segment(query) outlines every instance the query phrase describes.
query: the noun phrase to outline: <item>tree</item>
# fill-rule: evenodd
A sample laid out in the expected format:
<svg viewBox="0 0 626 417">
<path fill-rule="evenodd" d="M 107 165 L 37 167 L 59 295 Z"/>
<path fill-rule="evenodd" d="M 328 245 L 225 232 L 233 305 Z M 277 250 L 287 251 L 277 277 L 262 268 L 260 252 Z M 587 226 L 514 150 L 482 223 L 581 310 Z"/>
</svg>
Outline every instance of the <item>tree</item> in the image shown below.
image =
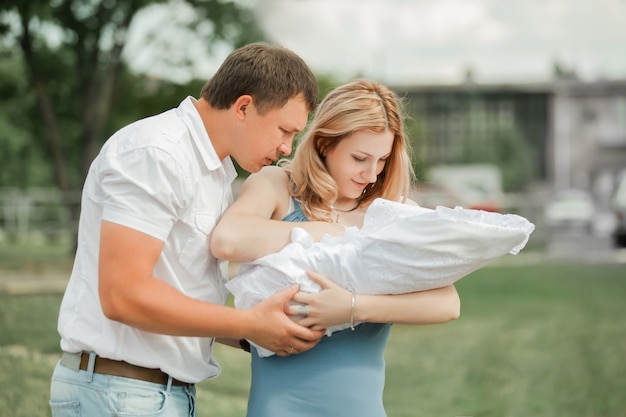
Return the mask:
<svg viewBox="0 0 626 417">
<path fill-rule="evenodd" d="M 46 170 L 42 168 L 43 156 L 38 148 L 31 146 L 34 137 L 24 126 L 32 126 L 34 102 L 25 78 L 23 62 L 15 51 L 7 50 L 0 50 L 0 168 L 0 187 L 15 187 L 24 188 L 30 184 L 36 184 L 46 177 Z"/>
<path fill-rule="evenodd" d="M 208 48 L 220 41 L 236 47 L 262 38 L 251 11 L 242 7 L 234 1 L 219 0 L 94 0 L 22 0 L 15 2 L 0 2 L 0 52 L 12 57 L 12 74 L 16 74 L 15 67 L 23 68 L 26 84 L 25 93 L 31 97 L 35 122 L 23 124 L 24 131 L 14 136 L 6 146 L 25 153 L 23 144 L 27 137 L 32 138 L 33 144 L 50 162 L 52 183 L 65 195 L 81 186 L 90 164 L 102 142 L 117 126 L 111 126 L 111 112 L 121 75 L 132 78 L 122 54 L 127 43 L 132 23 L 139 12 L 157 4 L 171 8 L 173 14 L 183 6 L 193 9 L 193 19 L 185 23 L 191 31 L 202 27 L 201 33 Z M 78 218 L 79 205 L 66 201 L 73 220 Z M 20 90 L 20 95 L 14 95 L 22 107 L 30 103 L 21 96 L 25 92 Z M 0 125 L 15 126 L 6 120 L 7 115 Z M 9 95 L 18 91 L 2 91 Z M 4 89 L 9 88 L 9 83 L 3 83 Z M 17 116 L 24 117 L 27 111 Z"/>
</svg>

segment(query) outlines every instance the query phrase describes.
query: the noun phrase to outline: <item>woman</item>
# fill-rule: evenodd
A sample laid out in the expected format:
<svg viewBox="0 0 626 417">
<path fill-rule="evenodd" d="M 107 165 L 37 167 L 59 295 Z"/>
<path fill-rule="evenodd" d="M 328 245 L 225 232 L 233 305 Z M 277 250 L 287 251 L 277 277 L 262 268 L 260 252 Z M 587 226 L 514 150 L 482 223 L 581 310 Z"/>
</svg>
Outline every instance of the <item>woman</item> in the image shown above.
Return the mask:
<svg viewBox="0 0 626 417">
<path fill-rule="evenodd" d="M 246 181 L 237 200 L 224 216 L 213 233 L 211 249 L 218 258 L 242 261 L 249 261 L 279 250 L 289 242 L 291 230 L 297 226 L 305 229 L 318 240 L 326 233 L 340 235 L 347 226 L 361 226 L 368 206 L 377 198 L 406 202 L 412 174 L 408 148 L 397 98 L 388 88 L 375 82 L 355 81 L 331 91 L 320 105 L 292 161 L 284 161 L 277 167 L 266 167 Z M 347 322 L 363 324 L 324 337 L 316 347 L 300 354 L 294 349 L 280 353 L 293 355 L 262 357 L 252 348 L 252 381 L 247 417 L 292 415 L 318 417 L 331 415 L 385 417 L 382 399 L 384 384 L 384 350 L 392 323 L 422 324 L 447 322 L 459 316 L 459 297 L 453 285 L 430 291 L 398 295 L 358 295 L 340 287 L 319 274 L 311 273 L 310 277 L 324 289 L 318 294 L 297 293 L 294 301 L 308 305 L 307 314 L 297 319 L 301 325 L 317 329 Z M 297 306 L 287 307 L 288 313 L 295 316 L 302 312 Z"/>
</svg>

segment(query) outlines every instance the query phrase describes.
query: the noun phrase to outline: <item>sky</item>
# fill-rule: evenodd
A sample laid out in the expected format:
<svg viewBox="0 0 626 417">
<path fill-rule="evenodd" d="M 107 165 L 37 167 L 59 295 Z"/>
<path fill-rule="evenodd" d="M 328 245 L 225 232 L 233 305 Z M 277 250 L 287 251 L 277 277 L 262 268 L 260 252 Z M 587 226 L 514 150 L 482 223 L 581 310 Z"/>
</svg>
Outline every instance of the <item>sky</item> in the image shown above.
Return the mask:
<svg viewBox="0 0 626 417">
<path fill-rule="evenodd" d="M 280 44 L 293 50 L 305 59 L 316 73 L 329 74 L 341 79 L 363 76 L 396 85 L 433 83 L 450 84 L 462 82 L 470 70 L 475 81 L 485 83 L 518 82 L 543 82 L 551 79 L 555 62 L 566 68 L 574 70 L 580 78 L 591 81 L 601 79 L 626 79 L 626 0 L 258 0 L 252 3 L 259 23 L 271 42 Z M 229 51 L 228 46 L 220 45 L 213 54 L 193 53 L 196 60 L 192 72 L 202 78 L 215 69 Z M 194 49 L 194 40 L 189 37 L 178 53 Z M 184 22 L 184 13 L 177 13 L 177 19 Z M 154 58 L 146 58 L 146 62 L 154 63 Z M 175 79 L 174 68 L 168 72 Z M 173 14 L 164 13 L 170 21 Z M 159 32 L 166 32 L 160 23 Z"/>
</svg>

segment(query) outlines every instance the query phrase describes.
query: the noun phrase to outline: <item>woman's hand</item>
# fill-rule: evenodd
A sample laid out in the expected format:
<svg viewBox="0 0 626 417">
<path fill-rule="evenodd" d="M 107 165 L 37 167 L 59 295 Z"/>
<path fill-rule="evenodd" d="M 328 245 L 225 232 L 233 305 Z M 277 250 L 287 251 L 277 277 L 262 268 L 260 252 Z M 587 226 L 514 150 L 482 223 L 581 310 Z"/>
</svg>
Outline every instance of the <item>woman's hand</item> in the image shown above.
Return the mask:
<svg viewBox="0 0 626 417">
<path fill-rule="evenodd" d="M 323 330 L 329 327 L 350 322 L 352 295 L 350 292 L 323 275 L 312 271 L 306 271 L 309 278 L 321 286 L 322 290 L 318 293 L 310 293 L 298 292 L 291 300 L 304 305 L 290 305 L 285 308 L 285 313 L 291 316 L 297 316 L 296 321 L 303 326 L 316 330 Z"/>
</svg>

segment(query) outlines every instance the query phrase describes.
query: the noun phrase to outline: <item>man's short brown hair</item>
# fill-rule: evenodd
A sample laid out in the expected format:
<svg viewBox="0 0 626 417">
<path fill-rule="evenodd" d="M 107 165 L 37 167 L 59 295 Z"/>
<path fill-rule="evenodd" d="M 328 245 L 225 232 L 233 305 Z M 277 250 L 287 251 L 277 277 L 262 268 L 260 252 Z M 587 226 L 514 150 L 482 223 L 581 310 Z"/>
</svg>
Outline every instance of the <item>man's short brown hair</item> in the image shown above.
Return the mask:
<svg viewBox="0 0 626 417">
<path fill-rule="evenodd" d="M 237 99 L 243 95 L 251 95 L 255 101 L 255 106 L 261 115 L 273 109 L 283 107 L 289 99 L 301 94 L 307 104 L 309 112 L 315 109 L 318 97 L 318 86 L 314 75 L 303 59 L 287 48 L 260 43 L 252 43 L 233 51 L 226 59 L 214 75 L 204 86 L 200 95 L 213 107 L 219 109 L 226 109 L 233 105 Z"/>
</svg>

